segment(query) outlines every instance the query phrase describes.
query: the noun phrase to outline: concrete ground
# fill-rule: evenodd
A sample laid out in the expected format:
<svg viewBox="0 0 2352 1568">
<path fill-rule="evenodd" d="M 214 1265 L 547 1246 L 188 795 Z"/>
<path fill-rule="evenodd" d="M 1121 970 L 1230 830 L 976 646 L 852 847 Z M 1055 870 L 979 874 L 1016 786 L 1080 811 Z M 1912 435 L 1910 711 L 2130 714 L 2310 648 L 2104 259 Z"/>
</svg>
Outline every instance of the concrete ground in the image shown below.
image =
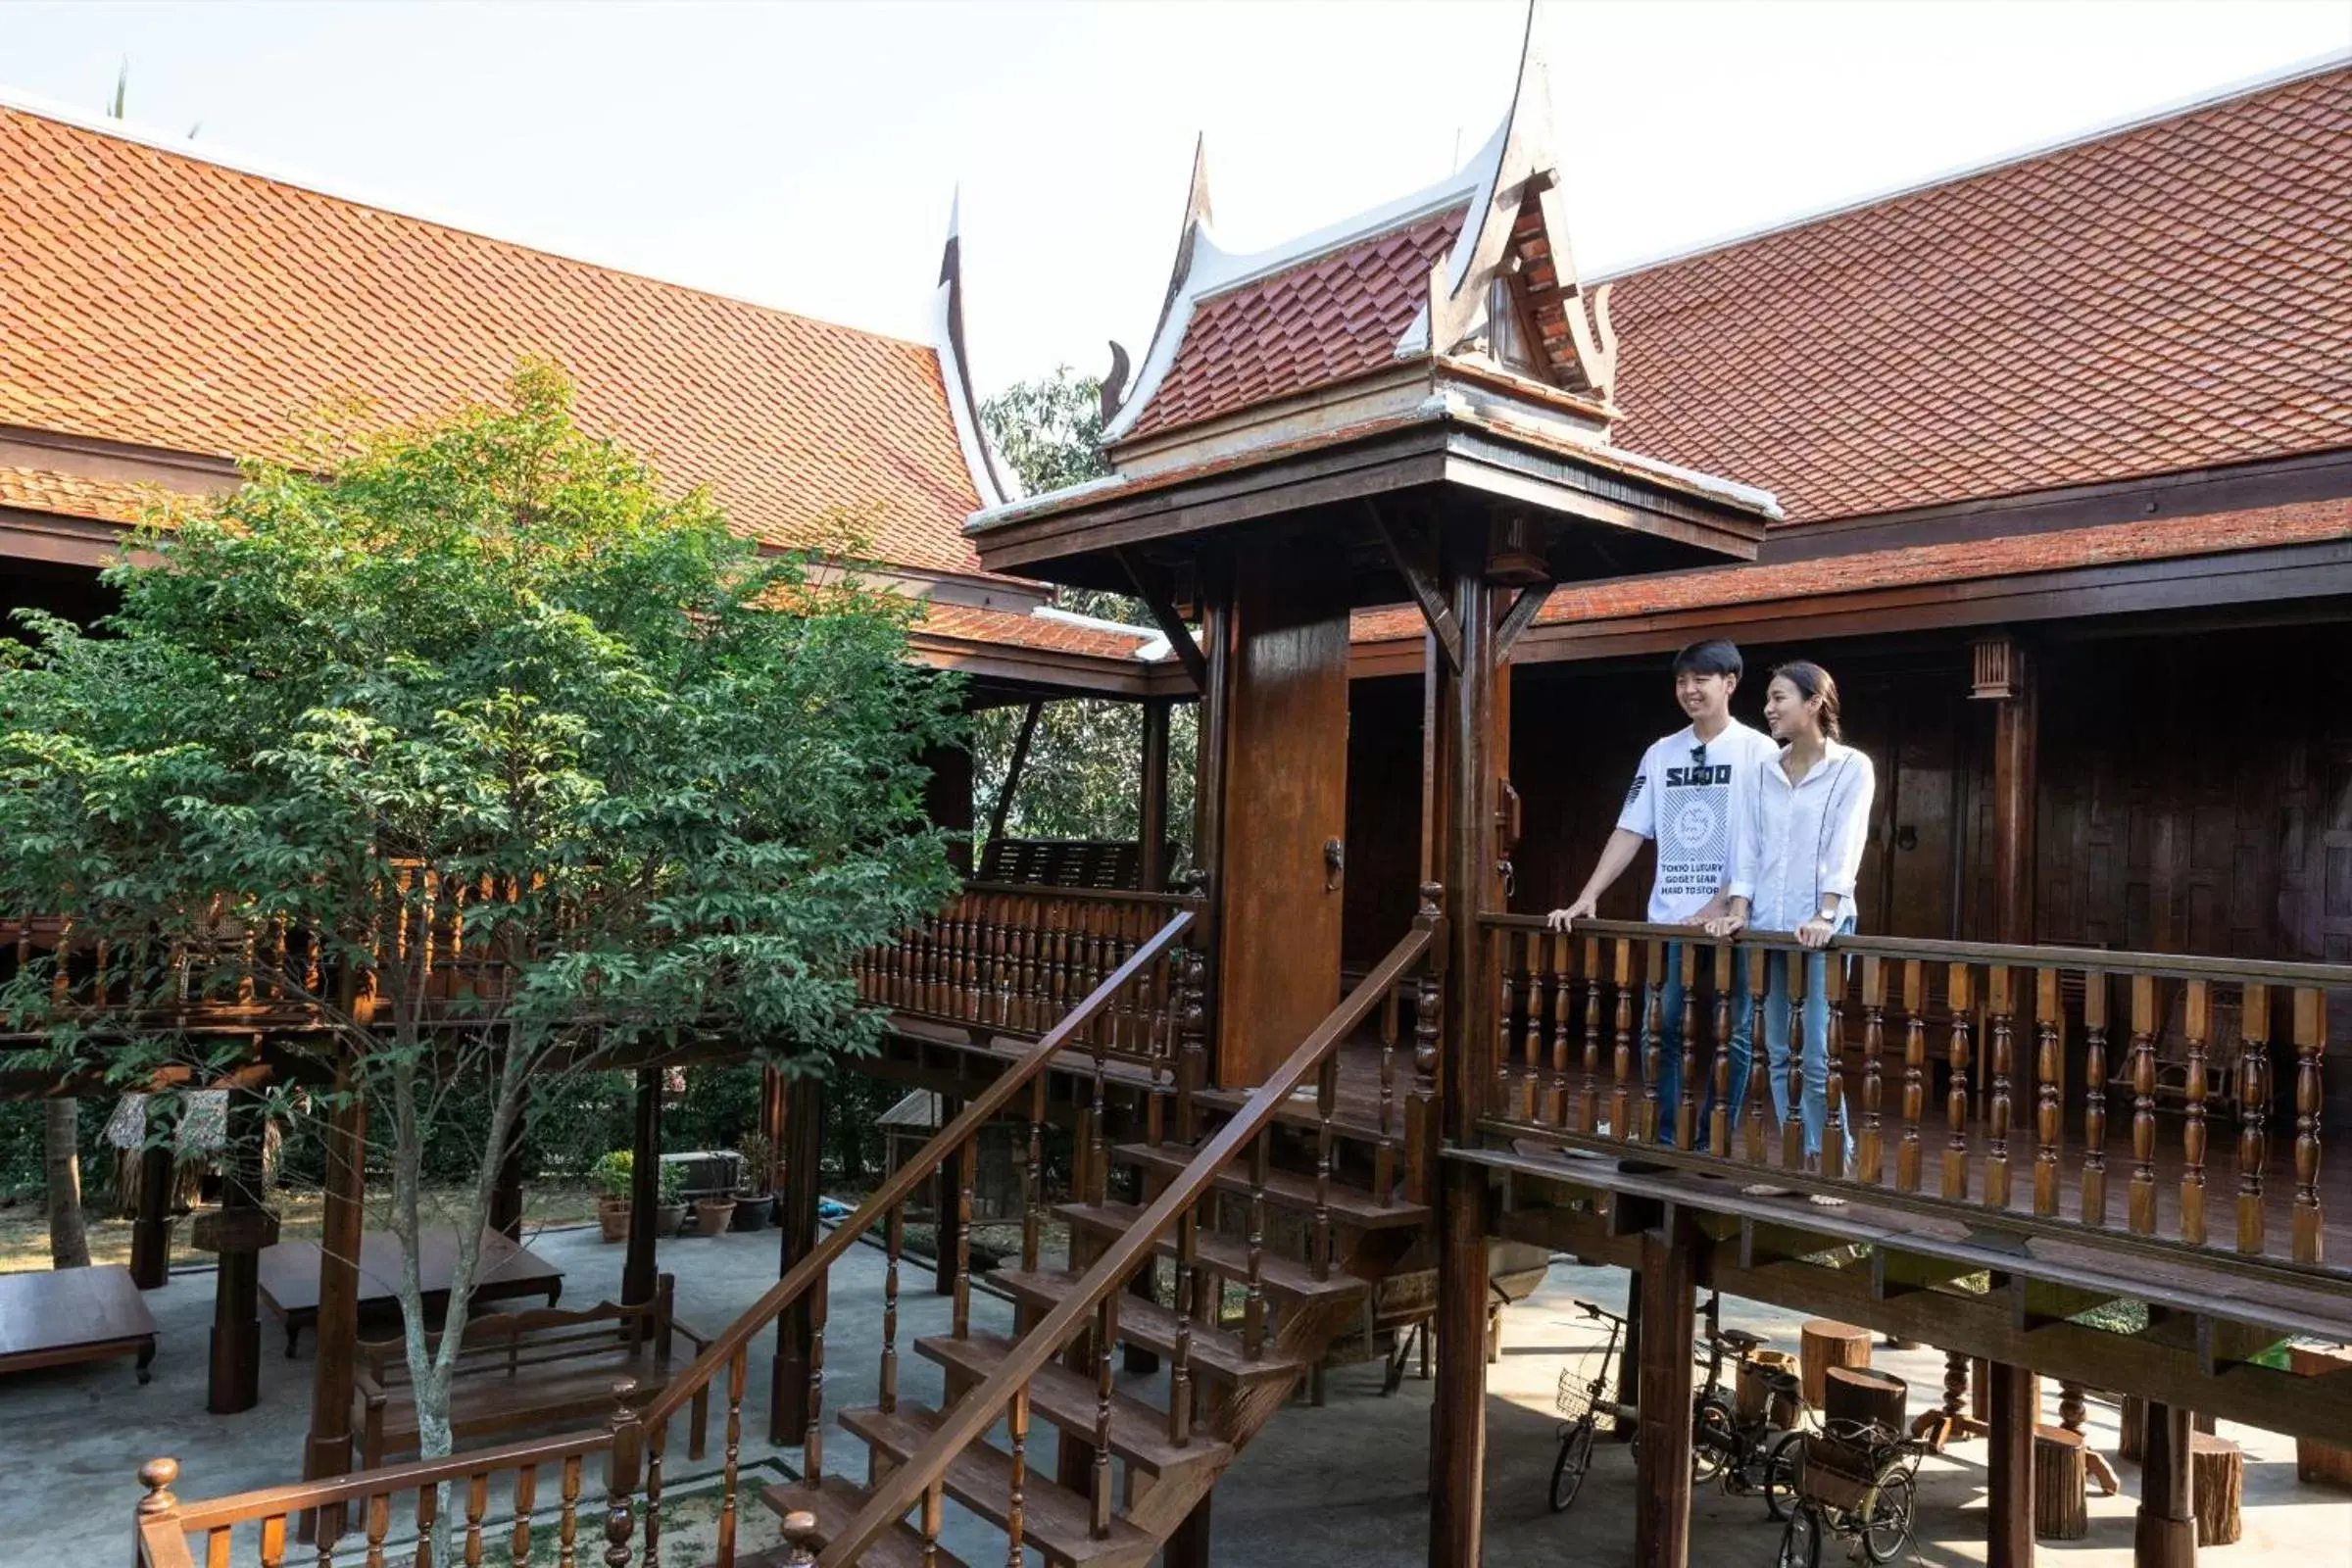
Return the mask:
<svg viewBox="0 0 2352 1568">
<path fill-rule="evenodd" d="M 212 1273 L 201 1268 L 180 1272 L 148 1298 L 162 1332 L 153 1384 L 136 1386 L 128 1361 L 22 1374 L 0 1382 L 0 1568 L 122 1568 L 142 1461 L 166 1453 L 181 1461 L 180 1496 L 191 1499 L 285 1482 L 296 1475 L 307 1419 L 311 1339 L 291 1361 L 266 1319 L 261 1404 L 227 1418 L 204 1413 L 204 1354 L 212 1309 Z M 1214 1560 L 1223 1568 L 1358 1568 L 1424 1563 L 1429 1385 L 1410 1378 L 1396 1396 L 1382 1398 L 1377 1363 L 1333 1371 L 1323 1408 L 1287 1408 L 1238 1460 L 1215 1494 Z M 1623 1275 L 1556 1264 L 1542 1290 L 1505 1313 L 1500 1362 L 1490 1370 L 1487 1562 L 1496 1568 L 1632 1564 L 1632 1457 L 1628 1449 L 1604 1443 L 1575 1507 L 1555 1517 L 1544 1501 L 1554 1451 L 1553 1389 L 1569 1352 L 1592 1343 L 1595 1326 L 1572 1307 L 1578 1297 L 1623 1310 Z M 2288 1440 L 2224 1426 L 2247 1450 L 2244 1541 L 2210 1552 L 2213 1563 L 2292 1562 L 2306 1568 L 2352 1564 L 2352 1494 L 2297 1485 Z M 661 1266 L 677 1274 L 680 1317 L 706 1331 L 717 1329 L 776 1277 L 776 1232 L 663 1242 Z M 858 1247 L 837 1273 L 827 1350 L 829 1407 L 872 1402 L 878 1371 L 882 1255 Z M 1919 1562 L 1950 1565 L 1984 1560 L 1984 1445 L 1980 1439 L 1922 1467 Z M 1709 1488 L 1694 1502 L 1691 1562 L 1699 1568 L 1749 1568 L 1772 1561 L 1780 1538 L 1757 1497 L 1731 1498 Z M 542 1232 L 533 1245 L 567 1271 L 564 1303 L 584 1305 L 616 1292 L 622 1256 L 588 1228 Z M 2135 1467 L 2121 1465 L 2125 1496 L 2092 1500 L 2089 1539 L 2042 1546 L 2051 1559 L 2089 1568 L 2123 1568 L 2130 1560 Z M 909 1398 L 937 1401 L 937 1369 L 906 1349 L 915 1337 L 947 1331 L 950 1303 L 929 1292 L 927 1271 L 908 1265 L 902 1325 L 902 1389 Z M 765 1446 L 765 1357 L 755 1359 L 743 1460 L 795 1474 L 799 1451 Z M 1940 1390 L 1941 1355 L 1880 1349 L 1876 1364 L 1910 1379 L 1917 1410 Z M 1797 1318 L 1768 1306 L 1727 1300 L 1723 1319 L 1794 1348 Z M 1003 1540 L 951 1506 L 948 1545 L 973 1564 L 1002 1561 Z M 827 1432 L 826 1469 L 862 1477 L 865 1456 L 856 1440 L 834 1427 Z M 719 1467 L 717 1418 L 709 1460 L 685 1463 L 682 1435 L 672 1436 L 671 1489 Z M 1006 1304 L 983 1294 L 974 1298 L 975 1325 L 1002 1331 L 1010 1321 Z M 2112 1452 L 2115 1411 L 2092 1404 L 2093 1441 Z M 747 1546 L 773 1540 L 765 1510 L 751 1511 Z M 1050 1466 L 1049 1440 L 1032 1443 L 1035 1463 Z"/>
</svg>

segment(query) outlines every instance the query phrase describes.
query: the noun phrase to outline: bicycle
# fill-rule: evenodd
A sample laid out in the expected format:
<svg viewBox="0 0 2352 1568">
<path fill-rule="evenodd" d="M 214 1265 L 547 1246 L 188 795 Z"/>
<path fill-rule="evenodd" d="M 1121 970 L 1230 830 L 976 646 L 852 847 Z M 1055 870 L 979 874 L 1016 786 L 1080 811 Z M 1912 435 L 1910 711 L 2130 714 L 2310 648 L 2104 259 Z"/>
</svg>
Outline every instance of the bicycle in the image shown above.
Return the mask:
<svg viewBox="0 0 2352 1568">
<path fill-rule="evenodd" d="M 1693 1412 L 1693 1472 L 1699 1484 L 1715 1479 L 1727 1495 L 1762 1494 L 1771 1520 L 1784 1521 L 1794 1498 L 1799 1456 L 1810 1412 L 1801 1399 L 1799 1380 L 1781 1369 L 1757 1369 L 1769 1392 L 1762 1410 L 1753 1420 L 1741 1421 L 1734 1392 L 1722 1382 L 1725 1348 L 1734 1352 L 1737 1378 L 1747 1373 L 1753 1354 L 1768 1339 L 1743 1330 L 1719 1328 L 1719 1296 L 1708 1306 L 1706 1378 Z M 1771 1423 L 1771 1411 L 1785 1402 L 1799 1412 L 1797 1427 L 1780 1428 Z"/>
<path fill-rule="evenodd" d="M 1871 1564 L 1891 1564 L 1911 1542 L 1914 1525 L 1916 1471 L 1927 1445 L 1875 1424 L 1839 1422 L 1821 1433 L 1808 1435 L 1798 1480 L 1798 1498 L 1788 1517 L 1778 1561 L 1780 1568 L 1819 1568 L 1822 1538 L 1827 1534 L 1857 1543 Z"/>
<path fill-rule="evenodd" d="M 1574 1303 L 1589 1317 L 1610 1324 L 1605 1348 L 1585 1351 L 1561 1372 L 1554 1398 L 1563 1419 L 1558 1434 L 1559 1446 L 1551 1478 L 1549 1500 L 1552 1513 L 1564 1512 L 1575 1500 L 1591 1462 L 1597 1421 L 1603 1414 L 1617 1420 L 1627 1412 L 1611 1398 L 1619 1348 L 1627 1320 L 1582 1299 Z"/>
</svg>

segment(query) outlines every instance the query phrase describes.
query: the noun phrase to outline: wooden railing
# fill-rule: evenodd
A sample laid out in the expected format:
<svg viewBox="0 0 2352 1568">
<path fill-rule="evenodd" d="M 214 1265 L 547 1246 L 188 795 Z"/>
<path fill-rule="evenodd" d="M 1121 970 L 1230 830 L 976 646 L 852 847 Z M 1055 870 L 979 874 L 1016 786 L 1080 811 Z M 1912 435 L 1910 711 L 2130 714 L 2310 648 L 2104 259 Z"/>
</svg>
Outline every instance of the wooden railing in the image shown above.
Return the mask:
<svg viewBox="0 0 2352 1568">
<path fill-rule="evenodd" d="M 1195 1410 L 1186 1326 L 1203 1315 L 1206 1289 L 1197 1251 L 1200 1204 L 1227 1166 L 1247 1155 L 1249 1199 L 1242 1332 L 1243 1353 L 1253 1360 L 1266 1353 L 1266 1298 L 1262 1275 L 1271 1131 L 1296 1091 L 1312 1079 L 1316 1085 L 1318 1203 L 1309 1256 L 1318 1279 L 1326 1278 L 1333 1252 L 1329 1199 L 1333 1168 L 1333 1118 L 1338 1048 L 1395 995 L 1401 981 L 1443 938 L 1444 923 L 1435 906 L 1426 903 L 1414 926 L 1194 1155 L 1135 1221 L 1115 1238 L 1047 1314 L 1028 1328 L 989 1377 L 956 1399 L 924 1445 L 875 1484 L 866 1503 L 819 1556 L 819 1568 L 847 1568 L 901 1519 L 916 1508 L 925 1544 L 936 1542 L 937 1501 L 947 1469 L 1002 1420 L 1008 1422 L 1013 1457 L 1007 1511 L 1013 1522 L 1006 1562 L 1021 1558 L 1020 1494 L 1031 1386 L 1048 1363 L 1065 1355 L 1082 1337 L 1101 1391 L 1091 1498 L 1093 1534 L 1099 1539 L 1108 1532 L 1115 1508 L 1108 1464 L 1113 1354 L 1121 1297 L 1172 1229 L 1175 1233 L 1177 1337 L 1170 1371 L 1167 1440 L 1178 1446 L 1191 1443 Z M 1179 1081 L 1176 1136 L 1189 1144 L 1197 1132 Z M 1103 1163 L 1099 1154 L 1089 1162 L 1092 1200 L 1102 1202 Z M 1034 1243 L 1024 1239 L 1024 1267 L 1035 1268 Z M 960 1311 L 955 1332 L 965 1333 Z"/>
<path fill-rule="evenodd" d="M 1592 920 L 1560 934 L 1536 917 L 1500 915 L 1482 920 L 1499 984 L 1490 1116 L 1581 1143 L 1669 1144 L 1677 1152 L 1911 1200 L 2001 1211 L 2027 1226 L 2229 1251 L 2300 1270 L 2342 1273 L 2352 1259 L 2326 1256 L 2321 1172 L 2327 1136 L 2323 1075 L 2328 1007 L 2352 1002 L 2352 966 L 1847 936 L 1826 950 L 1830 1131 L 1808 1159 L 1801 1134 L 1802 1004 L 1809 961 L 1791 936 L 1752 932 L 1725 945 L 1688 928 Z M 1790 1011 L 1787 1124 L 1775 1125 L 1764 1016 L 1776 971 Z M 1733 1034 L 1742 987 L 1753 1013 L 1751 1069 L 1741 1103 L 1734 1104 Z M 1662 1013 L 1679 967 L 1680 1060 L 1663 1059 Z M 1841 1108 L 1854 1133 L 1851 1164 L 1834 1127 Z M 1682 1090 L 1670 1116 L 1663 1092 L 1677 1066 Z"/>
<path fill-rule="evenodd" d="M 812 1334 L 803 1469 L 811 1477 L 822 1475 L 824 1335 L 830 1270 L 849 1248 L 879 1227 L 887 1243 L 883 1381 L 886 1402 L 895 1389 L 898 1284 L 906 1203 L 938 1172 L 953 1170 L 957 1206 L 968 1223 L 980 1131 L 1025 1097 L 1029 1122 L 1027 1261 L 1035 1264 L 1037 1215 L 1044 1201 L 1040 1143 L 1049 1066 L 1109 1013 L 1138 1005 L 1138 987 L 1159 988 L 1199 918 L 1190 907 L 1175 910 L 1066 1007 L 1032 1049 L 966 1102 L 964 1109 L 729 1326 L 654 1399 L 637 1408 L 634 1384 L 615 1384 L 615 1409 L 609 1428 L 190 1504 L 175 1499 L 176 1461 L 156 1459 L 141 1474 L 150 1492 L 137 1520 L 140 1568 L 193 1568 L 186 1538 L 201 1536 L 210 1568 L 227 1564 L 238 1527 L 251 1526 L 262 1568 L 280 1568 L 297 1516 L 318 1509 L 321 1564 L 335 1544 L 345 1505 L 361 1504 L 360 1527 L 375 1564 L 396 1516 L 429 1541 L 445 1487 L 450 1491 L 458 1561 L 479 1564 L 487 1542 L 503 1539 L 518 1565 L 529 1558 L 541 1470 L 557 1466 L 559 1561 L 660 1564 L 662 1472 L 670 1425 L 694 1401 L 720 1390 L 726 1410 L 715 1563 L 730 1568 L 735 1559 L 743 1407 L 752 1344 L 789 1308 L 806 1303 Z M 589 1499 L 588 1532 L 603 1547 L 578 1546 L 584 1461 L 603 1455 L 602 1503 Z M 955 1265 L 955 1316 L 959 1337 L 968 1319 L 971 1273 L 967 1240 L 959 1240 Z M 1198 964 L 1180 964 L 1177 1013 L 1199 1020 Z M 1189 1088 L 1170 1089 L 1189 1106 Z"/>
<path fill-rule="evenodd" d="M 894 1010 L 1004 1034 L 1035 1035 L 1053 1027 L 1107 973 L 1118 966 L 1175 909 L 1192 906 L 1187 895 L 972 882 L 941 911 L 891 944 L 868 951 L 858 969 L 863 999 Z M 1167 959 L 1124 997 L 1120 1004 L 1091 1019 L 1078 1045 L 1172 1073 L 1177 1021 L 1174 960 Z"/>
</svg>

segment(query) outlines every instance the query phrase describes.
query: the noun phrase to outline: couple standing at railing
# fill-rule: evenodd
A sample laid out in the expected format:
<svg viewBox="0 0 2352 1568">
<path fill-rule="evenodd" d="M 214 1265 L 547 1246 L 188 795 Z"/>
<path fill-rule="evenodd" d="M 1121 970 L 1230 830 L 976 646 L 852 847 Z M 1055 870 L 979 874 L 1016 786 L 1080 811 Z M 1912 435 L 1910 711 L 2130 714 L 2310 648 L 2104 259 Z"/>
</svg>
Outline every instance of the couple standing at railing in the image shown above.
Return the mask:
<svg viewBox="0 0 2352 1568">
<path fill-rule="evenodd" d="M 1744 670 L 1739 648 L 1724 639 L 1683 648 L 1673 664 L 1675 698 L 1691 722 L 1646 750 L 1598 862 L 1574 902 L 1547 918 L 1560 931 L 1595 914 L 1596 902 L 1651 841 L 1658 851 L 1646 916 L 1653 923 L 1698 927 L 1718 939 L 1745 929 L 1792 934 L 1809 953 L 1803 987 L 1800 1118 L 1807 1163 L 1818 1160 L 1827 1124 L 1829 997 L 1826 944 L 1854 928 L 1856 884 L 1876 787 L 1871 760 L 1840 741 L 1838 686 L 1827 670 L 1807 661 L 1780 664 L 1769 675 L 1764 707 L 1769 737 L 1732 717 L 1729 705 Z M 1743 949 L 1733 954 L 1730 1107 L 1734 1124 L 1745 1106 L 1752 1055 L 1754 1003 L 1746 964 L 1768 962 L 1763 1017 L 1770 1090 L 1779 1122 L 1789 1117 L 1788 1079 L 1790 1023 L 1787 964 Z M 1672 1144 L 1682 1091 L 1683 944 L 1667 943 L 1655 1028 L 1659 1050 L 1659 1139 Z M 1837 1116 L 1849 1169 L 1855 1147 L 1840 1103 Z M 1707 1126 L 1714 1110 L 1712 1082 L 1697 1125 Z"/>
</svg>

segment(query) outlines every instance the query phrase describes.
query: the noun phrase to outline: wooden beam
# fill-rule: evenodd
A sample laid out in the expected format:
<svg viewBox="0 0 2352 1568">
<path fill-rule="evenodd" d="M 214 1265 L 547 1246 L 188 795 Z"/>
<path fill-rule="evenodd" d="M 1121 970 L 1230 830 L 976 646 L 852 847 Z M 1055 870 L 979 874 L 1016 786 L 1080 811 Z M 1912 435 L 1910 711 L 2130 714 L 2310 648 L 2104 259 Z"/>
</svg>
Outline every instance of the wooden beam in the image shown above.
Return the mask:
<svg viewBox="0 0 2352 1568">
<path fill-rule="evenodd" d="M 2111 1289 L 2091 1288 L 2013 1274 L 2009 1277 L 2004 1293 L 2008 1298 L 2012 1324 L 2021 1332 L 2030 1332 L 2057 1323 L 2069 1321 L 2079 1315 L 2126 1298 L 2122 1293 Z"/>
<path fill-rule="evenodd" d="M 2032 1568 L 2034 1557 L 2032 1457 L 2036 1420 L 2036 1381 L 2031 1368 L 1997 1362 L 1991 1365 L 1991 1403 L 1987 1446 L 1987 1568 Z"/>
<path fill-rule="evenodd" d="M 1644 1338 L 1640 1384 L 1634 1561 L 1656 1568 L 1684 1568 L 1688 1561 L 1692 1476 L 1692 1407 L 1694 1301 L 1706 1250 L 1682 1209 L 1676 1209 L 1665 1227 L 1642 1237 L 1641 1273 Z"/>
<path fill-rule="evenodd" d="M 1496 630 L 1494 659 L 1497 666 L 1508 662 L 1511 649 L 1522 633 L 1531 626 L 1557 584 L 1547 582 L 1528 586 L 1522 589 L 1509 607 Z"/>
<path fill-rule="evenodd" d="M 1198 691 L 1204 693 L 1208 690 L 1209 675 L 1205 659 L 1163 585 L 1149 577 L 1129 550 L 1117 547 L 1111 553 L 1130 580 Z"/>
<path fill-rule="evenodd" d="M 1463 667 L 1460 628 L 1451 607 L 1446 604 L 1432 573 L 1410 557 L 1384 513 L 1369 499 L 1364 504 L 1369 520 L 1388 557 L 1423 613 L 1426 622 L 1444 654 L 1448 672 L 1459 675 Z"/>
<path fill-rule="evenodd" d="M 1870 1261 L 1873 1298 L 1884 1301 L 1935 1288 L 1983 1271 L 1976 1262 L 1907 1253 L 1882 1244 L 1875 1248 Z"/>
<path fill-rule="evenodd" d="M 1026 707 L 1023 719 L 1017 734 L 1005 776 L 992 808 L 987 842 L 994 843 L 1002 837 L 1008 810 L 1021 778 L 1043 705 L 1042 701 L 1031 701 Z"/>
</svg>

